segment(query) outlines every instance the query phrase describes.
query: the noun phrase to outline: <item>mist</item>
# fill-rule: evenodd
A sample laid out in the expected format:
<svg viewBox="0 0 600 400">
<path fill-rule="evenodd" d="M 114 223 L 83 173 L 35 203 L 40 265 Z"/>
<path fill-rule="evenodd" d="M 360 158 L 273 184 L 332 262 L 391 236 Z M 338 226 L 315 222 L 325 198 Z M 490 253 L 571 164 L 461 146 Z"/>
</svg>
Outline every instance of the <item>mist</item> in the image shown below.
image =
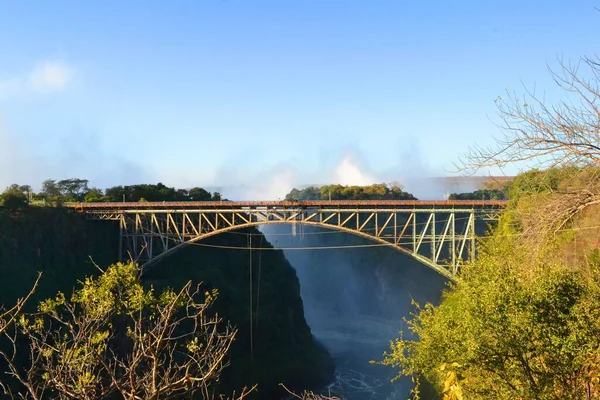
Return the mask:
<svg viewBox="0 0 600 400">
<path fill-rule="evenodd" d="M 14 183 L 31 185 L 35 190 L 39 190 L 44 179 L 63 179 L 75 177 L 90 180 L 89 186 L 103 188 L 119 185 L 160 182 L 179 188 L 203 187 L 211 191 L 217 191 L 230 200 L 281 200 L 294 188 L 300 189 L 310 185 L 338 184 L 347 185 L 368 185 L 378 183 L 398 184 L 420 199 L 444 199 L 448 193 L 474 190 L 474 185 L 452 183 L 438 177 L 448 176 L 447 171 L 433 169 L 423 158 L 421 150 L 416 142 L 407 140 L 394 167 L 383 170 L 374 170 L 365 156 L 358 148 L 348 147 L 328 157 L 324 157 L 314 165 L 305 165 L 296 159 L 278 163 L 269 167 L 255 168 L 253 172 L 227 162 L 221 165 L 174 171 L 170 169 L 163 170 L 142 164 L 134 157 L 126 158 L 115 155 L 101 137 L 93 132 L 62 135 L 56 138 L 54 149 L 40 149 L 9 128 L 4 120 L 0 119 L 0 189 Z"/>
<path fill-rule="evenodd" d="M 410 379 L 402 379 L 396 383 L 390 383 L 397 371 L 389 367 L 369 364 L 371 360 L 382 360 L 384 351 L 389 350 L 389 341 L 398 337 L 400 331 L 406 328 L 403 318 L 408 318 L 414 309 L 413 300 L 423 305 L 427 302 L 438 303 L 446 281 L 441 275 L 410 257 L 390 248 L 352 248 L 357 245 L 372 244 L 369 240 L 341 232 L 315 227 L 297 226 L 294 236 L 290 225 L 264 225 L 261 229 L 269 241 L 276 247 L 284 248 L 286 257 L 297 272 L 300 284 L 306 319 L 316 339 L 325 346 L 332 356 L 336 365 L 336 379 L 328 388 L 336 394 L 350 400 L 406 399 L 412 386 Z M 339 249 L 316 250 L 312 248 L 338 245 Z M 288 248 L 306 248 L 301 250 L 292 250 Z M 411 337 L 405 332 L 403 337 Z"/>
<path fill-rule="evenodd" d="M 21 136 L 14 133 L 0 117 L 0 190 L 14 183 L 31 185 L 34 190 L 39 190 L 43 181 L 47 179 L 65 179 L 75 177 L 90 180 L 90 186 L 104 188 L 116 185 L 141 183 L 154 181 L 156 175 L 151 168 L 143 168 L 134 158 L 127 159 L 110 154 L 98 135 L 94 134 L 65 135 L 56 139 L 56 149 L 38 148 Z"/>
</svg>

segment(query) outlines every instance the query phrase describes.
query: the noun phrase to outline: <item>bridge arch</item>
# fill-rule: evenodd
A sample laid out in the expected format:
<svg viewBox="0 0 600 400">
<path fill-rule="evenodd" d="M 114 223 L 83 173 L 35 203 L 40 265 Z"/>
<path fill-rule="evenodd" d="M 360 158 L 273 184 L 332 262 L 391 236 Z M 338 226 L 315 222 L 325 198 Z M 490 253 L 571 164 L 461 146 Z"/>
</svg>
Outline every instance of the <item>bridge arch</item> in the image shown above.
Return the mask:
<svg viewBox="0 0 600 400">
<path fill-rule="evenodd" d="M 450 269 L 434 263 L 429 259 L 402 246 L 364 232 L 360 232 L 349 228 L 336 226 L 314 222 L 300 222 L 299 225 L 319 227 L 350 234 L 361 237 L 395 250 L 410 257 L 414 258 L 426 266 L 434 270 L 450 280 L 455 281 L 457 276 L 452 273 Z M 151 268 L 163 259 L 188 246 L 213 236 L 246 228 L 250 228 L 265 225 L 290 225 L 293 223 L 286 221 L 262 221 L 242 224 L 231 227 L 226 227 L 191 238 L 172 247 L 142 264 L 143 269 Z"/>
</svg>

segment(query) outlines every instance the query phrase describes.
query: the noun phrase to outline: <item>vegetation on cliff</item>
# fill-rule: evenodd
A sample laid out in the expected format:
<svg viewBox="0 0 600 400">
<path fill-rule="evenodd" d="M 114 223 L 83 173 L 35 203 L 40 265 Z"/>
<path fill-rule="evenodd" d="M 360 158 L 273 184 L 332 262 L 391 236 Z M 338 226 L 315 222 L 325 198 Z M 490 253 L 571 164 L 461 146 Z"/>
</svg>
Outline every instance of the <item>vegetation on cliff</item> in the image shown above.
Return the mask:
<svg viewBox="0 0 600 400">
<path fill-rule="evenodd" d="M 70 297 L 59 291 L 55 297 L 42 301 L 35 313 L 20 315 L 16 324 L 5 329 L 6 336 L 16 346 L 9 346 L 9 350 L 0 349 L 0 355 L 8 366 L 7 377 L 13 378 L 13 382 L 0 384 L 4 394 L 14 398 L 29 399 L 59 398 L 96 399 L 171 399 L 183 396 L 194 398 L 212 399 L 220 396 L 216 388 L 220 374 L 226 366 L 226 357 L 237 331 L 224 322 L 218 314 L 209 314 L 209 308 L 218 295 L 216 290 L 204 291 L 188 282 L 179 292 L 168 288 L 160 292 L 142 285 L 139 268 L 133 262 L 126 264 L 119 263 L 109 267 L 96 278 L 89 277 L 76 288 Z M 244 398 L 248 390 L 242 390 L 237 399 Z"/>
<path fill-rule="evenodd" d="M 219 390 L 226 394 L 258 383 L 260 389 L 253 395 L 264 399 L 276 398 L 286 392 L 277 385 L 283 383 L 295 390 L 320 386 L 330 381 L 333 374 L 333 363 L 326 351 L 315 342 L 304 318 L 302 302 L 299 293 L 299 283 L 294 271 L 280 251 L 253 252 L 253 307 L 249 301 L 249 251 L 233 251 L 197 245 L 186 248 L 157 264 L 143 279 L 144 286 L 153 285 L 160 291 L 168 287 L 181 288 L 191 279 L 195 285 L 202 282 L 207 290 L 218 289 L 220 294 L 211 308 L 238 329 L 238 335 L 227 357 L 231 366 L 224 371 L 219 380 Z M 0 304 L 11 305 L 29 290 L 37 277 L 37 271 L 44 272 L 38 288 L 28 305 L 33 308 L 41 300 L 55 296 L 57 290 L 69 295 L 77 282 L 99 274 L 90 257 L 99 265 L 109 265 L 116 260 L 118 245 L 118 226 L 112 221 L 86 221 L 83 216 L 60 208 L 30 207 L 16 212 L 0 209 Z M 269 246 L 258 230 L 253 229 L 217 237 L 202 243 L 207 245 L 247 247 L 249 233 L 262 247 Z M 252 353 L 249 346 L 251 334 L 254 339 Z M 253 312 L 252 329 L 249 321 L 251 308 Z"/>
<path fill-rule="evenodd" d="M 467 166 L 475 168 L 538 159 L 540 169 L 521 174 L 513 181 L 508 191 L 510 203 L 492 234 L 481 240 L 478 260 L 464 267 L 460 280 L 447 291 L 438 307 L 428 304 L 418 308 L 409 320 L 409 328 L 417 340 L 401 337 L 393 342 L 383 362 L 399 369 L 399 375 L 411 376 L 418 382 L 423 378 L 436 384 L 445 399 L 600 399 L 600 270 L 598 206 L 600 202 L 600 149 L 598 145 L 600 60 L 583 59 L 591 74 L 583 76 L 583 70 L 564 65 L 561 74 L 554 74 L 555 80 L 570 93 L 576 95 L 551 108 L 535 97 L 522 100 L 509 93 L 508 101 L 499 100 L 499 108 L 507 133 L 495 149 L 473 149 L 466 159 Z M 418 398 L 418 384 L 413 394 Z"/>
<path fill-rule="evenodd" d="M 451 200 L 506 200 L 506 194 L 505 190 L 495 189 L 480 189 L 473 192 L 463 193 L 453 193 L 449 195 L 448 199 Z"/>
<path fill-rule="evenodd" d="M 357 185 L 348 186 L 336 184 L 319 186 L 310 186 L 301 190 L 293 189 L 285 197 L 286 200 L 376 200 L 417 200 L 412 194 L 403 191 L 402 187 L 396 183 L 391 184 L 376 184 L 365 186 L 355 186 Z"/>
<path fill-rule="evenodd" d="M 225 316 L 238 330 L 238 336 L 232 347 L 230 367 L 224 371 L 220 381 L 227 387 L 238 389 L 258 383 L 258 394 L 265 399 L 276 398 L 283 393 L 277 383 L 282 383 L 291 389 L 316 388 L 328 383 L 333 377 L 333 362 L 329 355 L 314 339 L 310 328 L 305 321 L 299 281 L 296 272 L 280 250 L 250 250 L 248 245 L 265 249 L 273 249 L 271 245 L 257 229 L 250 228 L 212 237 L 183 249 L 157 264 L 145 273 L 144 281 L 158 288 L 166 286 L 179 287 L 187 281 L 202 282 L 206 289 L 218 288 L 220 294 L 213 307 L 219 314 Z"/>
<path fill-rule="evenodd" d="M 125 201 L 129 202 L 148 201 L 217 201 L 222 200 L 221 194 L 217 192 L 211 193 L 200 187 L 196 187 L 189 189 L 177 189 L 173 187 L 169 187 L 161 183 L 153 184 L 141 184 L 111 187 L 104 190 L 88 186 L 89 182 L 87 179 L 71 178 L 58 181 L 50 179 L 45 180 L 40 191 L 35 193 L 29 185 L 12 184 L 0 194 L 0 205 L 12 210 L 19 209 L 31 204 L 59 205 L 65 202 L 120 202 Z"/>
</svg>

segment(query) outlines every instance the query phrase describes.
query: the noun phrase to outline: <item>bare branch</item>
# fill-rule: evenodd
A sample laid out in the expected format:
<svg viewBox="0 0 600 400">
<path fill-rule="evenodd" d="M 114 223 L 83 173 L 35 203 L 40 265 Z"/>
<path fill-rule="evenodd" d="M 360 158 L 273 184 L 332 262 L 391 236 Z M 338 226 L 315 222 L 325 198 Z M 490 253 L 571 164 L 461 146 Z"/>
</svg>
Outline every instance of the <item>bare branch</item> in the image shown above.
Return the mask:
<svg viewBox="0 0 600 400">
<path fill-rule="evenodd" d="M 174 398 L 180 395 L 197 393 L 207 400 L 218 396 L 216 384 L 223 369 L 227 366 L 226 357 L 237 331 L 217 316 L 207 312 L 218 293 L 201 291 L 199 286 L 193 288 L 190 281 L 178 293 L 168 289 L 157 297 L 152 290 L 145 290 L 139 281 L 139 268 L 133 263 L 112 265 L 97 279 L 88 278 L 69 300 L 61 294 L 40 304 L 39 312 L 29 315 L 20 326 L 20 334 L 29 342 L 30 364 L 23 367 L 14 363 L 14 357 L 0 352 L 8 362 L 11 375 L 26 388 L 18 395 L 24 399 L 41 399 L 45 391 L 50 390 L 61 398 L 93 399 L 117 397 L 126 399 L 155 400 Z M 237 399 L 242 399 L 256 388 L 244 389 Z M 1 387 L 5 393 L 12 393 L 8 387 Z"/>
<path fill-rule="evenodd" d="M 507 99 L 498 98 L 496 102 L 501 119 L 500 127 L 505 130 L 504 136 L 496 140 L 496 146 L 484 148 L 475 146 L 462 156 L 458 169 L 465 171 L 475 171 L 484 167 L 501 167 L 511 163 L 527 161 L 533 162 L 535 166 L 554 167 L 569 165 L 583 166 L 588 165 L 600 165 L 600 66 L 598 58 L 585 58 L 575 65 L 559 60 L 560 72 L 550 71 L 551 76 L 556 84 L 567 93 L 572 95 L 578 100 L 575 104 L 572 98 L 568 98 L 551 107 L 533 91 L 526 91 L 527 95 L 521 99 L 507 88 Z M 583 77 L 582 66 L 586 67 L 588 77 Z"/>
</svg>

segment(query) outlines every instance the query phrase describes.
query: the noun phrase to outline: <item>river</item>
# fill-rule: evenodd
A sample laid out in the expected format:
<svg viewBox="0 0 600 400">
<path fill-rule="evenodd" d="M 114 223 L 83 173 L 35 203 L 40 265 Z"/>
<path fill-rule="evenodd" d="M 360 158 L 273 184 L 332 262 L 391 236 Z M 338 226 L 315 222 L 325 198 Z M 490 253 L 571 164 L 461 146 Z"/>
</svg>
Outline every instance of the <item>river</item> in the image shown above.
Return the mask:
<svg viewBox="0 0 600 400">
<path fill-rule="evenodd" d="M 309 325 L 314 326 L 313 335 L 325 346 L 332 356 L 336 365 L 335 381 L 320 393 L 334 395 L 348 400 L 407 399 L 411 386 L 410 379 L 403 379 L 395 383 L 391 383 L 395 371 L 388 367 L 371 363 L 372 360 L 381 360 L 384 351 L 388 350 L 389 340 L 397 336 L 400 325 L 399 321 L 388 320 L 362 315 L 356 315 L 349 318 L 332 315 L 317 320 L 308 313 L 307 318 Z"/>
<path fill-rule="evenodd" d="M 438 303 L 445 281 L 440 275 L 411 258 L 389 248 L 362 248 L 355 246 L 372 243 L 363 238 L 319 228 L 307 228 L 300 233 L 285 225 L 268 225 L 261 228 L 268 240 L 276 247 L 283 248 L 287 259 L 295 269 L 299 278 L 306 319 L 316 339 L 326 347 L 334 359 L 336 371 L 335 380 L 324 392 L 349 400 L 384 400 L 407 399 L 412 385 L 411 379 L 407 378 L 391 383 L 397 371 L 389 367 L 371 364 L 370 360 L 382 360 L 384 351 L 389 350 L 389 341 L 397 337 L 403 326 L 403 318 L 408 317 L 414 309 L 411 301 Z M 333 250 L 288 250 L 300 247 L 309 249 L 321 246 L 341 247 Z"/>
</svg>

